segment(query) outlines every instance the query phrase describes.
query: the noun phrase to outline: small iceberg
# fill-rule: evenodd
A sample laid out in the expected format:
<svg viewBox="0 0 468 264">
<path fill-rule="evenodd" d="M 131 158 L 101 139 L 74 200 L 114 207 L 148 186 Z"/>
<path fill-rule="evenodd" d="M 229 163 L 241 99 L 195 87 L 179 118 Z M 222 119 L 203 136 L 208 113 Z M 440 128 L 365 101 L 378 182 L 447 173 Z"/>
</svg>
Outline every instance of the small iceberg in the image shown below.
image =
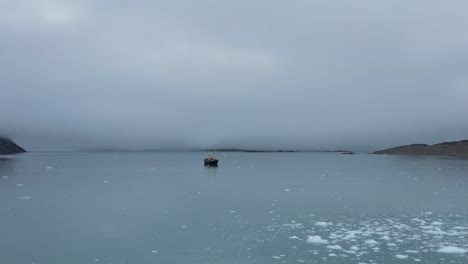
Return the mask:
<svg viewBox="0 0 468 264">
<path fill-rule="evenodd" d="M 436 251 L 439 253 L 454 254 L 464 254 L 468 252 L 468 250 L 466 249 L 459 248 L 454 246 L 446 246 L 448 247 L 443 247 Z"/>
<path fill-rule="evenodd" d="M 317 235 L 318 236 L 308 236 L 307 242 L 311 244 L 328 244 L 328 240 L 324 239 L 321 238 L 321 237 Z"/>
</svg>

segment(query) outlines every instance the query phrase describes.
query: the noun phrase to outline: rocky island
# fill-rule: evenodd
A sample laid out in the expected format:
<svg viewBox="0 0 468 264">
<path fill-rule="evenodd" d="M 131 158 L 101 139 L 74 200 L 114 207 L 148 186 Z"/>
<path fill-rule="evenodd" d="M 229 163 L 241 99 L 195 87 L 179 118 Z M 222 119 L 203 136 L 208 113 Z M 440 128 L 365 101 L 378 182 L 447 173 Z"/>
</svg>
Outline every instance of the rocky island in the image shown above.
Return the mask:
<svg viewBox="0 0 468 264">
<path fill-rule="evenodd" d="M 14 154 L 27 152 L 25 150 L 12 141 L 6 138 L 2 137 L 0 137 L 0 155 L 9 155 Z"/>
<path fill-rule="evenodd" d="M 449 156 L 468 157 L 468 140 L 462 140 L 460 141 L 450 142 L 446 142 L 432 145 L 422 144 L 417 144 L 405 145 L 383 150 L 373 152 L 372 154 L 380 154 L 403 155 L 428 155 L 445 156 Z"/>
</svg>

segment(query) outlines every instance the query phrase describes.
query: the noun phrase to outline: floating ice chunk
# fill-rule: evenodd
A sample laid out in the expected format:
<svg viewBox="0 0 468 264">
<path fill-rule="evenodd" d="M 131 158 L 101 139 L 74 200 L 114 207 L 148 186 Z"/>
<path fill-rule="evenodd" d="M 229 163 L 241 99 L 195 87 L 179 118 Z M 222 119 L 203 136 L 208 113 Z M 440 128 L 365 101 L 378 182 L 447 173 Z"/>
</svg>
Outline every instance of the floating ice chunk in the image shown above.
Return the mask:
<svg viewBox="0 0 468 264">
<path fill-rule="evenodd" d="M 291 189 L 285 189 L 282 191 L 287 192 L 291 191 L 289 190 Z"/>
<path fill-rule="evenodd" d="M 349 231 L 345 232 L 348 234 L 344 237 L 344 239 L 349 240 L 356 238 L 356 234 L 362 234 L 362 232 L 360 231 Z"/>
<path fill-rule="evenodd" d="M 22 186 L 24 185 L 20 183 L 18 184 L 16 185 L 18 186 Z"/>
<path fill-rule="evenodd" d="M 183 229 L 188 228 L 186 227 L 188 226 L 184 225 L 179 226 Z"/>
<path fill-rule="evenodd" d="M 29 196 L 25 196 L 23 197 L 19 197 L 19 199 L 24 199 L 24 200 L 33 198 Z"/>
<path fill-rule="evenodd" d="M 283 224 L 282 226 L 287 228 L 294 229 L 300 229 L 304 228 L 303 224 L 299 223 L 291 223 L 289 224 Z"/>
<path fill-rule="evenodd" d="M 342 247 L 338 245 L 331 245 L 326 247 L 329 249 L 336 250 L 342 250 Z"/>
<path fill-rule="evenodd" d="M 409 226 L 405 224 L 396 224 L 398 225 L 394 225 L 394 227 L 400 230 L 403 229 L 409 229 Z"/>
<path fill-rule="evenodd" d="M 328 256 L 334 257 L 337 256 L 336 254 L 332 253 L 331 252 Z"/>
<path fill-rule="evenodd" d="M 229 213 L 236 213 L 236 211 L 234 210 L 230 210 Z"/>
<path fill-rule="evenodd" d="M 308 236 L 307 241 L 308 243 L 315 244 L 327 244 L 328 242 L 328 240 L 323 239 L 319 236 L 318 235 L 316 236 Z"/>
<path fill-rule="evenodd" d="M 466 249 L 459 248 L 454 246 L 446 246 L 448 247 L 443 247 L 437 250 L 437 252 L 441 253 L 454 254 L 464 254 L 468 252 L 468 250 Z"/>
<path fill-rule="evenodd" d="M 390 240 L 390 237 L 389 236 L 384 236 L 380 238 L 383 240 L 388 240 L 386 241 Z"/>
<path fill-rule="evenodd" d="M 109 181 L 107 180 L 102 181 L 105 183 L 109 183 Z"/>
<path fill-rule="evenodd" d="M 355 246 L 351 246 L 350 249 L 350 250 L 357 251 L 359 250 L 359 247 Z"/>
<path fill-rule="evenodd" d="M 420 259 L 417 258 L 413 259 L 415 262 L 420 262 L 422 260 Z"/>
<path fill-rule="evenodd" d="M 150 251 L 155 254 L 155 253 L 159 253 L 157 252 L 159 251 L 155 250 Z"/>
<path fill-rule="evenodd" d="M 420 253 L 418 252 L 420 251 L 413 250 L 406 250 L 405 253 L 414 254 Z"/>
<path fill-rule="evenodd" d="M 369 239 L 365 241 L 366 244 L 371 245 L 375 245 L 380 244 L 378 242 L 372 239 Z"/>
<path fill-rule="evenodd" d="M 281 259 L 281 257 L 279 256 L 272 256 L 273 259 Z"/>
<path fill-rule="evenodd" d="M 431 225 L 435 225 L 439 226 L 443 224 L 442 222 L 438 221 L 434 221 L 434 223 L 433 221 Z"/>
<path fill-rule="evenodd" d="M 302 240 L 298 237 L 296 236 L 291 236 L 291 237 L 288 238 L 291 239 Z"/>
<path fill-rule="evenodd" d="M 439 228 L 435 228 L 432 230 L 424 231 L 424 233 L 436 235 L 445 235 L 448 233 L 444 231 L 443 231 Z"/>
<path fill-rule="evenodd" d="M 316 225 L 314 226 L 326 227 L 332 223 L 322 222 L 318 222 L 314 224 Z"/>
<path fill-rule="evenodd" d="M 53 167 L 51 166 L 47 166 L 46 169 L 53 169 Z"/>
<path fill-rule="evenodd" d="M 399 259 L 407 259 L 408 257 L 408 255 L 397 254 L 395 257 Z"/>
</svg>

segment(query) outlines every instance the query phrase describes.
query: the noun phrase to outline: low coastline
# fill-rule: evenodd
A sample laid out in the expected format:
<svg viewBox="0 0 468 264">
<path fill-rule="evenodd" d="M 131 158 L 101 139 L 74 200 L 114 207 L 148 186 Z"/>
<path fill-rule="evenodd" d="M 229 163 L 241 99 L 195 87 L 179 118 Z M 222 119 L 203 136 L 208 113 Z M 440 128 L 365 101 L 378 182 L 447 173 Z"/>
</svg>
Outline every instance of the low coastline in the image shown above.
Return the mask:
<svg viewBox="0 0 468 264">
<path fill-rule="evenodd" d="M 376 151 L 370 154 L 376 154 L 383 155 L 381 154 L 390 155 L 416 155 L 445 156 L 464 157 L 468 158 L 468 140 L 460 140 L 462 141 L 445 142 L 431 145 L 425 144 L 416 144 L 404 145 L 382 150 Z"/>
<path fill-rule="evenodd" d="M 11 155 L 15 154 L 22 153 L 26 152 L 26 150 L 16 144 L 16 143 L 9 139 L 4 137 L 0 137 L 0 155 Z"/>
</svg>

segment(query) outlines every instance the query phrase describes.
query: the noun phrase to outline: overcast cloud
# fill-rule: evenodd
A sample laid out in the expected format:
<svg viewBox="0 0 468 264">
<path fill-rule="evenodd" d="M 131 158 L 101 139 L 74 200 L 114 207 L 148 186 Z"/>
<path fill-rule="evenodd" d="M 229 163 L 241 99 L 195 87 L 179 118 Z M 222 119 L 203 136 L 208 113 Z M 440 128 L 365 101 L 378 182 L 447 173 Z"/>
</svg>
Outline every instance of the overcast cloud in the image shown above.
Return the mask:
<svg viewBox="0 0 468 264">
<path fill-rule="evenodd" d="M 354 1 L 266 0 L 247 1 L 191 0 L 182 1 L 52 0 L 0 0 L 0 134 L 7 135 L 31 150 L 106 148 L 138 149 L 231 147 L 252 148 L 324 149 L 347 148 L 368 150 L 409 143 L 431 143 L 468 138 L 468 1 L 393 1 L 358 0 Z"/>
</svg>

